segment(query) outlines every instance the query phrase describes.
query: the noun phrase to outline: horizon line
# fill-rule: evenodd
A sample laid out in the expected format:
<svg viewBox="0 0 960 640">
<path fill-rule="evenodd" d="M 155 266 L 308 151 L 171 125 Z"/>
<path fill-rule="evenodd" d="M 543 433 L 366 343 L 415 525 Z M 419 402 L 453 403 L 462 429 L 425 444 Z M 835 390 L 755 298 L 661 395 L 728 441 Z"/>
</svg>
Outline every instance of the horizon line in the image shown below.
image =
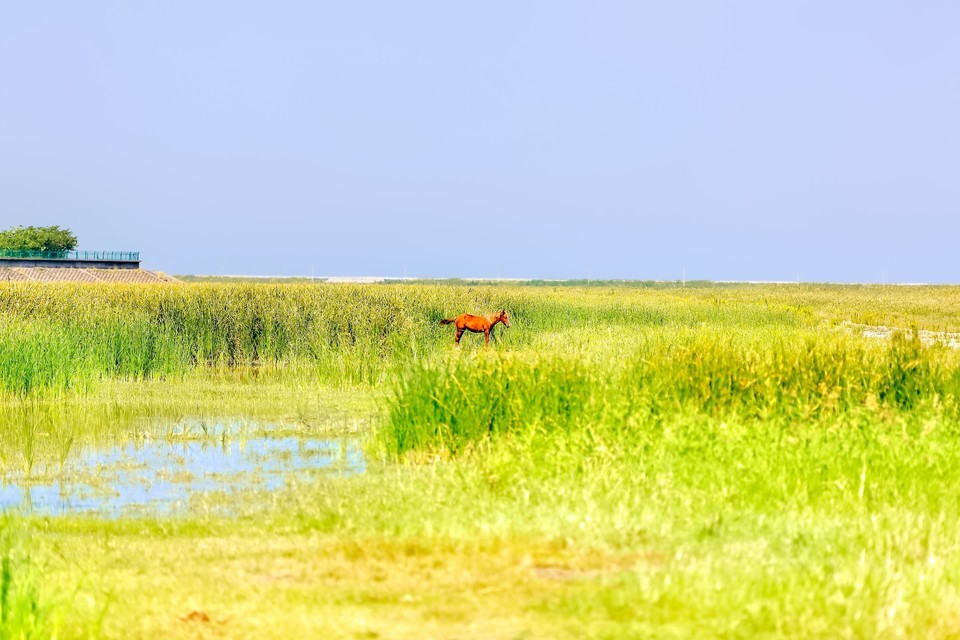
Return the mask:
<svg viewBox="0 0 960 640">
<path fill-rule="evenodd" d="M 558 283 L 569 282 L 618 282 L 623 283 L 646 282 L 659 284 L 676 283 L 682 284 L 695 282 L 721 284 L 771 284 L 796 285 L 809 284 L 834 285 L 919 286 L 957 286 L 958 283 L 904 282 L 852 281 L 760 280 L 742 280 L 728 279 L 714 280 L 703 278 L 681 279 L 631 278 L 573 278 L 485 277 L 447 276 L 437 277 L 397 276 L 330 276 L 308 275 L 256 275 L 234 274 L 175 274 L 174 277 L 268 279 L 291 279 L 314 280 L 332 283 L 374 284 L 390 281 L 435 281 L 454 280 L 490 282 L 554 282 Z"/>
</svg>

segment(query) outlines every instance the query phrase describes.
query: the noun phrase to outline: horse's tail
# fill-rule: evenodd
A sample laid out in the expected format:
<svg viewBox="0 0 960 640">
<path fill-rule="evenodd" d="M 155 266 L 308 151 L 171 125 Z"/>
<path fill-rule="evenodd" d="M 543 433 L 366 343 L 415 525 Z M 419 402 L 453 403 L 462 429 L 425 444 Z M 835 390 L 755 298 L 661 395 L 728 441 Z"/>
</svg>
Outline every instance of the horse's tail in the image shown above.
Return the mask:
<svg viewBox="0 0 960 640">
<path fill-rule="evenodd" d="M 440 321 L 440 324 L 443 325 L 451 324 L 451 323 L 455 322 L 455 318 L 450 318 L 452 319 L 444 319 Z"/>
</svg>

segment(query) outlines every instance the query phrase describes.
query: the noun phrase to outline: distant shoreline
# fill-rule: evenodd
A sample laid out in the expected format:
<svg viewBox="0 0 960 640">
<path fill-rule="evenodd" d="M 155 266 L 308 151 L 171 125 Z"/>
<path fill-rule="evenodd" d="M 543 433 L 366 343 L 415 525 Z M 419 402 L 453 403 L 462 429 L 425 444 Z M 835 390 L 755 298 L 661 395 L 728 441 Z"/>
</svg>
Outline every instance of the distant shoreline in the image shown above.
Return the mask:
<svg viewBox="0 0 960 640">
<path fill-rule="evenodd" d="M 207 274 L 175 275 L 175 277 L 185 282 L 242 281 L 310 282 L 336 284 L 394 284 L 398 283 L 469 284 L 477 283 L 490 284 L 500 283 L 513 284 L 577 285 L 592 286 L 615 285 L 701 287 L 707 286 L 764 285 L 811 285 L 834 286 L 898 286 L 908 287 L 931 286 L 958 286 L 954 283 L 905 282 L 901 283 L 881 282 L 846 282 L 779 280 L 680 280 L 630 279 L 589 279 L 523 278 L 491 277 L 436 277 L 350 276 L 296 276 L 227 274 L 223 275 Z"/>
</svg>

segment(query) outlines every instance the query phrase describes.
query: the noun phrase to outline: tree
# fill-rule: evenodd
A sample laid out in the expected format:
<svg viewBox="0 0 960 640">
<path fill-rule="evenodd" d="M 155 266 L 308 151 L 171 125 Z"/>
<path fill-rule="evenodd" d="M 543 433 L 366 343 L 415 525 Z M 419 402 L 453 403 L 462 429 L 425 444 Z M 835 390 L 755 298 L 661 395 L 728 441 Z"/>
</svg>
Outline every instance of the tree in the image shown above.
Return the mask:
<svg viewBox="0 0 960 640">
<path fill-rule="evenodd" d="M 59 252 L 73 250 L 77 247 L 77 238 L 70 230 L 60 228 L 59 226 L 39 227 L 30 226 L 26 227 L 18 226 L 0 232 L 0 250 Z"/>
</svg>

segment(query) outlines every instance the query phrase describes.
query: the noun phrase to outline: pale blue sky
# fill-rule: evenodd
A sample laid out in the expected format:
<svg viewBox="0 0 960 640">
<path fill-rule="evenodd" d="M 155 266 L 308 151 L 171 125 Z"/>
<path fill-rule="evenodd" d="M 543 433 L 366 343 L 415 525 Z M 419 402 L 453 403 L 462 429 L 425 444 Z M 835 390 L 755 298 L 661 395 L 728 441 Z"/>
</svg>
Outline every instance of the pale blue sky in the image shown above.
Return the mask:
<svg viewBox="0 0 960 640">
<path fill-rule="evenodd" d="M 6 2 L 0 5 L 0 226 L 58 224 L 75 229 L 85 249 L 141 250 L 145 267 L 177 274 L 487 276 L 559 278 L 724 279 L 960 282 L 960 215 L 960 2 L 715 1 L 253 2 L 156 1 Z"/>
</svg>

